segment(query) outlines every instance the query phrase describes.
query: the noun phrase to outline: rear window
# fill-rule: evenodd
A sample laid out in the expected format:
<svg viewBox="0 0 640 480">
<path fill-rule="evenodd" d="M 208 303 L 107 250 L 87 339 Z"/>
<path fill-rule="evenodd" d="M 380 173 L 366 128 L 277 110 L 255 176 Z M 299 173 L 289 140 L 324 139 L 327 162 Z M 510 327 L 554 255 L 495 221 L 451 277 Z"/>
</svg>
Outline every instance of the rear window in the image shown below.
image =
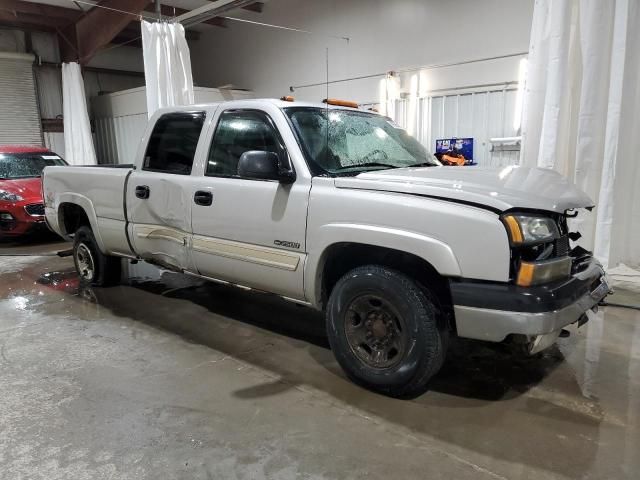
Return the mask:
<svg viewBox="0 0 640 480">
<path fill-rule="evenodd" d="M 205 112 L 178 112 L 162 115 L 157 121 L 152 132 L 144 157 L 143 170 L 184 175 L 190 175 L 198 142 L 205 118 Z"/>
<path fill-rule="evenodd" d="M 0 179 L 9 179 L 32 178 L 40 177 L 44 168 L 48 166 L 60 166 L 67 165 L 65 161 L 59 156 L 50 152 L 36 153 L 0 153 Z"/>
</svg>

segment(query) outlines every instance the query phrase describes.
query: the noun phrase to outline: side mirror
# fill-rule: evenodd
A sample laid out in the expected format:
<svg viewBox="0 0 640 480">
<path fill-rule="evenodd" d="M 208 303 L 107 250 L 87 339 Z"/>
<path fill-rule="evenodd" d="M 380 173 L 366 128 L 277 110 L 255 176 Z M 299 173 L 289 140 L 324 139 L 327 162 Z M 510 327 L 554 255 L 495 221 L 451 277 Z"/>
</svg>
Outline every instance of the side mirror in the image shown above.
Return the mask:
<svg viewBox="0 0 640 480">
<path fill-rule="evenodd" d="M 293 174 L 293 180 L 295 180 L 294 172 L 284 171 L 280 168 L 279 156 L 275 153 L 266 151 L 253 150 L 244 152 L 239 159 L 237 172 L 240 177 L 257 179 L 276 180 L 286 183 L 291 183 Z"/>
</svg>

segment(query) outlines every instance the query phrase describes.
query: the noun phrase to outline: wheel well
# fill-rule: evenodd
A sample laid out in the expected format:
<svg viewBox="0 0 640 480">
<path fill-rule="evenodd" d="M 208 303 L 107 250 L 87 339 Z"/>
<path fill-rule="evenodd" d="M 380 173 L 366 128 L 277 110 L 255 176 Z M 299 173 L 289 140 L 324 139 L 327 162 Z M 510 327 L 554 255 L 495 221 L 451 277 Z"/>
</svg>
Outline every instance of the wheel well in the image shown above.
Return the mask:
<svg viewBox="0 0 640 480">
<path fill-rule="evenodd" d="M 401 272 L 413 279 L 420 287 L 433 293 L 430 299 L 436 303 L 436 307 L 443 313 L 442 317 L 450 328 L 454 329 L 453 310 L 449 283 L 446 278 L 439 274 L 431 264 L 422 258 L 410 253 L 388 248 L 356 243 L 340 243 L 331 246 L 325 253 L 321 281 L 321 297 L 322 305 L 326 305 L 328 299 L 335 285 L 341 277 L 351 270 L 359 266 L 371 264 L 386 266 Z"/>
<path fill-rule="evenodd" d="M 60 223 L 64 228 L 64 233 L 68 235 L 72 235 L 82 226 L 90 226 L 90 221 L 84 209 L 79 205 L 71 203 L 64 203 L 59 206 Z"/>
</svg>

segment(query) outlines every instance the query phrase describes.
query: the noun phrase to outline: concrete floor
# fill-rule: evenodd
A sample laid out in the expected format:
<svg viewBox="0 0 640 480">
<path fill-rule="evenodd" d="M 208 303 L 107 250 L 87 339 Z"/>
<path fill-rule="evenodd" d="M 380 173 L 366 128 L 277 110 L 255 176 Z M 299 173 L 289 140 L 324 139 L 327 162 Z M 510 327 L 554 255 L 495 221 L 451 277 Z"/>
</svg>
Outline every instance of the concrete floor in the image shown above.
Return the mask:
<svg viewBox="0 0 640 480">
<path fill-rule="evenodd" d="M 320 314 L 271 297 L 201 282 L 140 265 L 131 270 L 128 286 L 79 291 L 69 257 L 0 257 L 0 478 L 12 479 L 294 479 L 366 479 L 452 478 L 459 479 L 640 478 L 640 311 L 605 307 L 586 325 L 539 358 L 515 359 L 499 349 L 472 342 L 456 342 L 442 372 L 436 377 L 429 392 L 412 401 L 393 400 L 365 391 L 347 381 L 328 350 Z"/>
</svg>

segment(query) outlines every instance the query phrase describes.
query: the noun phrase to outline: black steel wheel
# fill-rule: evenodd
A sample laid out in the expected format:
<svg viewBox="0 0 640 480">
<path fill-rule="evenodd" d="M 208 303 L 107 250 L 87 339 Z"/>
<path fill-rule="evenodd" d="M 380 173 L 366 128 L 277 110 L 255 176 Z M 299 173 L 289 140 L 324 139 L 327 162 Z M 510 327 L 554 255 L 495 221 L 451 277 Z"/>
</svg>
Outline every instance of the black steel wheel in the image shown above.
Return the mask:
<svg viewBox="0 0 640 480">
<path fill-rule="evenodd" d="M 438 320 L 438 312 L 431 299 L 431 293 L 400 272 L 383 266 L 369 265 L 351 270 L 337 282 L 331 293 L 327 307 L 327 330 L 331 347 L 337 360 L 349 378 L 358 384 L 377 392 L 396 397 L 414 397 L 426 391 L 430 379 L 441 367 L 445 359 L 448 333 Z"/>
<path fill-rule="evenodd" d="M 403 358 L 408 341 L 408 332 L 404 325 L 404 321 L 398 312 L 389 301 L 378 295 L 366 294 L 361 296 L 354 298 L 346 310 L 346 317 L 344 324 L 346 338 L 353 353 L 363 362 L 373 368 L 389 368 L 395 366 Z"/>
</svg>

